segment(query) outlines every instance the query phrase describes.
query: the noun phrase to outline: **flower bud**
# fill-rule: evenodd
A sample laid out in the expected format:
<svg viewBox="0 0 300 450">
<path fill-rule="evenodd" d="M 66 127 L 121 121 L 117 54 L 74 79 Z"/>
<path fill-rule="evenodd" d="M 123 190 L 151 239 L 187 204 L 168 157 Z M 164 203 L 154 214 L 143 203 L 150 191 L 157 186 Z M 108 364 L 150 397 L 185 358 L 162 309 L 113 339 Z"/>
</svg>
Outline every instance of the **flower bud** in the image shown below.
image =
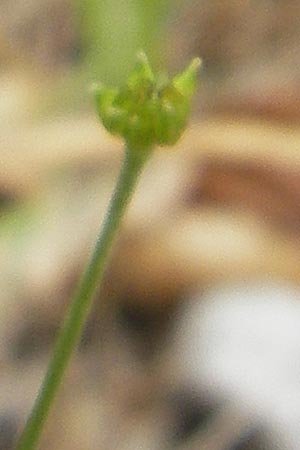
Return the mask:
<svg viewBox="0 0 300 450">
<path fill-rule="evenodd" d="M 176 143 L 184 130 L 188 119 L 192 97 L 196 87 L 197 75 L 201 60 L 196 59 L 180 74 L 170 81 L 166 79 L 162 84 L 160 76 L 155 77 L 145 55 L 141 53 L 138 58 L 137 64 L 129 76 L 125 85 L 119 89 L 115 89 L 99 85 L 95 90 L 96 103 L 99 116 L 105 128 L 114 135 L 123 136 L 129 148 L 140 149 L 152 148 L 155 144 L 162 145 L 172 145 Z"/>
</svg>

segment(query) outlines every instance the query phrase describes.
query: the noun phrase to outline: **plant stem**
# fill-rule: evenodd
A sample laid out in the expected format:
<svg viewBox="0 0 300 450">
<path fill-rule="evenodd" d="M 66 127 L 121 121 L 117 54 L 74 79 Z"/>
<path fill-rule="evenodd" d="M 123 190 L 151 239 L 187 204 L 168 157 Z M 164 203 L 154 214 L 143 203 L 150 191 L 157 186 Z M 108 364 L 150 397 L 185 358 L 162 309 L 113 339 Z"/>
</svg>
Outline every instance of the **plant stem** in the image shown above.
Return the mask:
<svg viewBox="0 0 300 450">
<path fill-rule="evenodd" d="M 122 218 L 132 195 L 140 173 L 150 153 L 149 149 L 140 152 L 126 147 L 126 153 L 117 184 L 103 225 L 96 243 L 94 251 L 79 284 L 78 289 L 71 304 L 61 331 L 58 337 L 52 358 L 42 385 L 24 430 L 17 445 L 16 450 L 35 450 L 56 394 L 60 385 L 69 360 L 74 349 L 79 340 L 91 307 L 93 299 L 103 275 L 111 248 Z"/>
</svg>

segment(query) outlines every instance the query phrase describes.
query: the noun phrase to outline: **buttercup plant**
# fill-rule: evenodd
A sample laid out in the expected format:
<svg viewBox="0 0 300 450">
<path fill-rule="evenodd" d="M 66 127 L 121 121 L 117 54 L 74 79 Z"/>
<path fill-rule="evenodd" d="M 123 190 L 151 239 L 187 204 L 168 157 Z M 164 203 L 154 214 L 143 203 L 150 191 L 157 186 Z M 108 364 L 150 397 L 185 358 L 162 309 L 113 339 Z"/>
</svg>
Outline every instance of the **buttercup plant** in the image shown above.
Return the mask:
<svg viewBox="0 0 300 450">
<path fill-rule="evenodd" d="M 82 277 L 58 337 L 46 375 L 24 430 L 15 450 L 32 450 L 36 449 L 42 430 L 59 387 L 71 355 L 79 340 L 91 307 L 93 299 L 101 281 L 112 246 L 113 242 L 142 170 L 151 154 L 155 145 L 172 145 L 176 143 L 185 129 L 189 115 L 192 97 L 196 87 L 197 76 L 201 61 L 196 58 L 182 73 L 169 80 L 154 75 L 145 55 L 140 53 L 136 65 L 124 86 L 118 89 L 97 85 L 94 90 L 98 114 L 104 126 L 111 133 L 125 139 L 125 156 L 117 183 L 102 227 L 93 252 Z"/>
</svg>

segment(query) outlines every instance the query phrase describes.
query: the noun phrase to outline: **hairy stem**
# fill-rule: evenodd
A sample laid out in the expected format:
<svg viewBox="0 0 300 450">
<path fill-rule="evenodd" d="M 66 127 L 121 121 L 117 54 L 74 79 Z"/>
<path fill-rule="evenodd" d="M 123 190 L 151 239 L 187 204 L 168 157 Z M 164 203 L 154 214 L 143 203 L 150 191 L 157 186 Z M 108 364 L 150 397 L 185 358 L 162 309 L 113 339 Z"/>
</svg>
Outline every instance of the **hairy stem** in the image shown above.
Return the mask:
<svg viewBox="0 0 300 450">
<path fill-rule="evenodd" d="M 140 173 L 150 153 L 149 150 L 140 152 L 126 147 L 126 153 L 117 184 L 103 225 L 90 260 L 83 274 L 76 293 L 72 302 L 57 340 L 53 355 L 35 403 L 24 430 L 17 445 L 16 450 L 34 450 L 36 447 L 55 397 L 63 378 L 64 373 L 73 351 L 80 338 L 85 323 L 92 305 L 93 299 L 102 279 L 108 257 L 122 218 L 129 203 Z"/>
</svg>

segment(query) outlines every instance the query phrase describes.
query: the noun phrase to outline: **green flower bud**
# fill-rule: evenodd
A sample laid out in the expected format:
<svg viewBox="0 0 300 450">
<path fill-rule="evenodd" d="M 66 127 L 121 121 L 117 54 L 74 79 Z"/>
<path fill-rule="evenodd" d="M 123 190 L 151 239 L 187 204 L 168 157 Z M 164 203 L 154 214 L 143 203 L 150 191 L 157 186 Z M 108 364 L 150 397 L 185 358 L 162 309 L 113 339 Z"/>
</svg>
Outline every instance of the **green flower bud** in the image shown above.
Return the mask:
<svg viewBox="0 0 300 450">
<path fill-rule="evenodd" d="M 188 119 L 192 97 L 196 87 L 197 75 L 201 60 L 196 59 L 180 74 L 170 81 L 166 79 L 162 83 L 162 76 L 155 77 L 144 53 L 139 55 L 138 60 L 125 85 L 119 89 L 108 88 L 101 85 L 95 89 L 95 94 L 98 114 L 105 128 L 114 135 L 122 136 L 130 148 L 146 149 L 156 145 L 172 145 L 176 143 L 184 130 Z"/>
</svg>

